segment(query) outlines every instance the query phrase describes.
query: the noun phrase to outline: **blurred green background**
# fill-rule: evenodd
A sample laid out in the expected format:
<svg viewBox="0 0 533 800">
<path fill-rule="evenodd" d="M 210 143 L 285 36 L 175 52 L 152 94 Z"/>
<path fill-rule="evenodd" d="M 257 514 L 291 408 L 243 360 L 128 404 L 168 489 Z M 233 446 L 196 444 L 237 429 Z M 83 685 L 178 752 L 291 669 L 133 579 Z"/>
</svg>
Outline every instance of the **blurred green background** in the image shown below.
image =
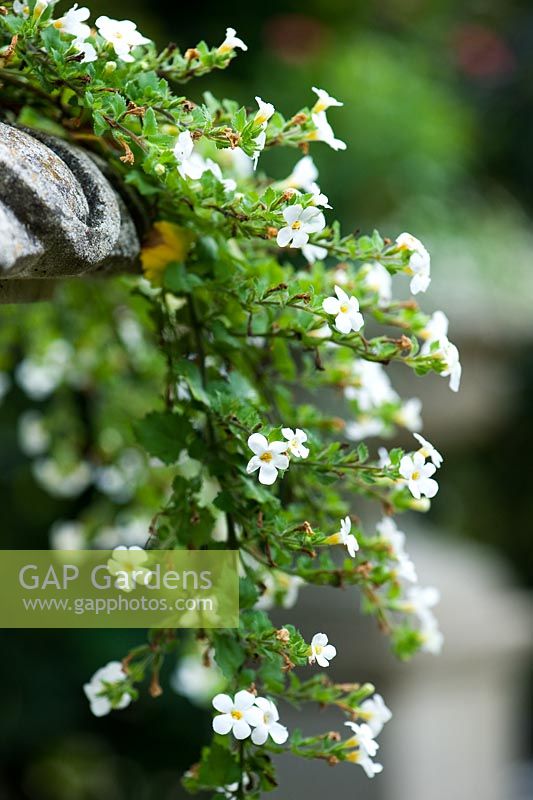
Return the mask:
<svg viewBox="0 0 533 800">
<path fill-rule="evenodd" d="M 433 254 L 434 282 L 423 302 L 428 312 L 442 306 L 451 316 L 450 338 L 461 347 L 464 363 L 464 395 L 434 399 L 448 391 L 436 377 L 426 400 L 424 433 L 447 454 L 439 494 L 430 515 L 438 529 L 491 544 L 507 562 L 521 585 L 533 586 L 532 493 L 528 479 L 533 448 L 533 321 L 530 308 L 533 286 L 533 155 L 533 6 L 525 1 L 382 0 L 378 3 L 332 0 L 256 3 L 235 0 L 231 5 L 210 0 L 193 4 L 106 1 L 92 3 L 92 19 L 100 14 L 136 20 L 141 31 L 163 45 L 170 39 L 184 49 L 203 39 L 214 44 L 223 40 L 226 26 L 234 26 L 250 48 L 224 73 L 188 84 L 191 99 L 199 100 L 204 89 L 252 105 L 256 93 L 288 114 L 312 101 L 311 86 L 321 86 L 346 103 L 343 109 L 332 109 L 329 116 L 337 135 L 348 143 L 347 151 L 334 154 L 324 146 L 313 149 L 322 187 L 347 230 L 378 228 L 391 237 L 406 229 L 423 240 Z M 90 715 L 80 684 L 107 660 L 118 657 L 140 639 L 136 632 L 0 632 L 3 701 L 0 716 L 0 799 L 6 800 L 148 800 L 180 797 L 179 775 L 194 761 L 210 727 L 208 717 L 169 689 L 158 703 L 145 698 L 126 711 L 98 721 Z M 17 389 L 4 400 L 0 421 L 0 498 L 3 521 L 3 546 L 47 547 L 49 529 L 54 520 L 74 518 L 84 501 L 54 501 L 33 482 L 28 461 L 18 450 L 15 422 L 26 401 Z M 275 177 L 285 177 L 295 160 L 294 152 L 264 154 L 260 166 Z"/>
</svg>

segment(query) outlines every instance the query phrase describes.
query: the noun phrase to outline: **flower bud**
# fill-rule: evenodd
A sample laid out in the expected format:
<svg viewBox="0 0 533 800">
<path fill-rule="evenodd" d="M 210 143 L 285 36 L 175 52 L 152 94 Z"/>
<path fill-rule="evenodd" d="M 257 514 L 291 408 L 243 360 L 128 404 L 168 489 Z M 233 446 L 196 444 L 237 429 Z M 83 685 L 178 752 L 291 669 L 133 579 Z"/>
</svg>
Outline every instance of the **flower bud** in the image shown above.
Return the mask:
<svg viewBox="0 0 533 800">
<path fill-rule="evenodd" d="M 159 176 L 161 176 L 165 174 L 166 170 L 165 166 L 161 163 L 157 163 L 154 167 L 154 172 Z"/>
<path fill-rule="evenodd" d="M 107 74 L 112 74 L 117 68 L 117 63 L 114 61 L 108 61 L 105 66 L 103 71 Z"/>
<path fill-rule="evenodd" d="M 290 639 L 290 633 L 286 628 L 282 628 L 278 630 L 277 630 L 275 635 L 277 640 L 284 643 L 288 643 Z"/>
</svg>

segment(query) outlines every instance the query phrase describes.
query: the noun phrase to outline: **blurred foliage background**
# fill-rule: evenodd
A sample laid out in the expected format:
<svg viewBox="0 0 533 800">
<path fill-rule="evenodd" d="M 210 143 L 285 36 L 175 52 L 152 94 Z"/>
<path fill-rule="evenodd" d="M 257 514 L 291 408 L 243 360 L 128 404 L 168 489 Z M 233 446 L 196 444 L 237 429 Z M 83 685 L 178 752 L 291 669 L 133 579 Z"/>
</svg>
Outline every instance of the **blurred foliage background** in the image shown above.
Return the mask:
<svg viewBox="0 0 533 800">
<path fill-rule="evenodd" d="M 376 228 L 392 237 L 406 229 L 423 240 L 433 254 L 434 282 L 423 304 L 428 311 L 443 306 L 451 318 L 450 335 L 464 352 L 464 389 L 457 399 L 448 397 L 442 382 L 426 400 L 424 433 L 445 452 L 446 462 L 431 518 L 440 530 L 492 544 L 508 562 L 521 585 L 533 586 L 532 493 L 527 480 L 532 449 L 533 329 L 528 294 L 533 288 L 531 261 L 533 233 L 533 161 L 530 144 L 533 133 L 533 6 L 517 0 L 382 0 L 377 4 L 353 0 L 310 0 L 305 4 L 274 0 L 265 5 L 235 0 L 230 6 L 211 0 L 186 5 L 168 2 L 97 0 L 91 4 L 92 20 L 99 14 L 136 20 L 141 31 L 163 45 L 171 39 L 184 49 L 202 40 L 221 42 L 227 25 L 233 25 L 250 47 L 225 73 L 189 84 L 191 100 L 199 100 L 204 89 L 252 105 L 256 93 L 288 114 L 311 101 L 310 86 L 321 86 L 346 103 L 329 114 L 336 133 L 349 147 L 339 154 L 317 146 L 312 153 L 320 172 L 320 184 L 347 230 Z M 106 661 L 118 657 L 140 639 L 136 632 L 5 631 L 1 633 L 3 700 L 0 727 L 0 797 L 4 800 L 147 800 L 180 797 L 179 775 L 195 759 L 210 723 L 207 717 L 169 689 L 158 703 L 147 699 L 102 721 L 91 718 L 80 684 Z M 3 522 L 3 547 L 46 547 L 52 522 L 76 517 L 87 498 L 53 500 L 33 480 L 28 459 L 20 451 L 16 435 L 17 419 L 28 403 L 22 391 L 15 389 L 4 399 L 0 420 L 0 494 Z M 290 172 L 295 153 L 265 153 L 260 167 L 280 179 Z M 0 325 L 24 324 L 24 312 L 16 319 L 0 309 Z"/>
</svg>

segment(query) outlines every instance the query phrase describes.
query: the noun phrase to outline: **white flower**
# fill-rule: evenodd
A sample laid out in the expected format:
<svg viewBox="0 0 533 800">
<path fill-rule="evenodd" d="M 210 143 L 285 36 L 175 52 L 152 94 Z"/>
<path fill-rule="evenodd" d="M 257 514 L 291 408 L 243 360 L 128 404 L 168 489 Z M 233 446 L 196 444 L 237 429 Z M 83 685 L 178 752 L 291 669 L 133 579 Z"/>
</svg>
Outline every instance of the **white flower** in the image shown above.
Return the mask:
<svg viewBox="0 0 533 800">
<path fill-rule="evenodd" d="M 21 15 L 26 18 L 28 17 L 30 11 L 28 3 L 24 0 L 14 0 L 13 5 L 13 12 L 18 15 Z M 49 4 L 50 0 L 38 0 L 34 8 L 33 17 L 39 17 Z"/>
<path fill-rule="evenodd" d="M 325 259 L 327 257 L 328 253 L 327 249 L 323 247 L 316 245 L 308 243 L 302 247 L 302 254 L 309 264 L 314 264 L 318 260 L 320 261 Z"/>
<path fill-rule="evenodd" d="M 127 677 L 120 662 L 116 661 L 112 661 L 95 673 L 89 682 L 82 687 L 90 703 L 90 707 L 93 714 L 98 717 L 106 715 L 113 709 L 118 710 L 123 709 L 130 704 L 132 697 L 128 692 L 122 692 L 119 700 L 114 700 L 110 699 L 109 693 L 114 694 L 113 689 L 117 690 L 121 683 L 125 681 Z"/>
<path fill-rule="evenodd" d="M 318 99 L 312 109 L 312 112 L 316 114 L 327 111 L 331 107 L 340 107 L 344 104 L 333 97 L 325 90 L 314 87 L 312 87 L 313 92 L 317 95 Z"/>
<path fill-rule="evenodd" d="M 21 450 L 28 456 L 35 456 L 40 455 L 47 450 L 50 444 L 51 438 L 44 424 L 44 418 L 42 414 L 35 410 L 28 410 L 19 416 L 18 425 L 18 439 Z"/>
<path fill-rule="evenodd" d="M 396 558 L 398 565 L 396 571 L 399 577 L 412 583 L 416 583 L 418 579 L 414 563 L 405 551 L 405 543 L 406 537 L 404 532 L 398 529 L 394 520 L 389 517 L 385 517 L 375 526 L 381 537 L 389 543 L 392 551 L 392 555 Z"/>
<path fill-rule="evenodd" d="M 256 96 L 256 101 L 259 107 L 258 111 L 256 113 L 254 119 L 254 124 L 264 126 L 268 122 L 275 112 L 275 108 L 273 104 L 263 101 L 260 97 Z"/>
<path fill-rule="evenodd" d="M 418 452 L 420 452 L 425 458 L 429 458 L 438 469 L 443 464 L 443 457 L 429 441 L 417 433 L 413 433 L 414 438 L 419 442 L 421 446 Z"/>
<path fill-rule="evenodd" d="M 93 478 L 93 473 L 91 465 L 82 461 L 65 472 L 56 461 L 51 458 L 42 458 L 32 463 L 32 472 L 35 479 L 43 488 L 53 496 L 64 498 L 78 497 L 90 484 Z"/>
<path fill-rule="evenodd" d="M 412 432 L 420 430 L 422 427 L 422 421 L 421 414 L 422 404 L 419 398 L 411 398 L 403 404 L 401 408 L 396 413 L 394 418 L 396 423 L 406 428 Z"/>
<path fill-rule="evenodd" d="M 380 302 L 386 303 L 390 302 L 392 295 L 392 278 L 389 272 L 382 264 L 376 262 L 367 266 L 364 275 L 364 284 L 367 289 L 377 294 Z"/>
<path fill-rule="evenodd" d="M 188 130 L 180 133 L 175 144 L 173 151 L 175 157 L 178 162 L 178 171 L 183 178 L 190 178 L 194 180 L 199 180 L 206 169 L 206 164 L 203 158 L 198 154 L 194 152 L 194 142 L 191 134 Z"/>
<path fill-rule="evenodd" d="M 281 571 L 269 571 L 260 574 L 260 581 L 265 586 L 265 590 L 254 606 L 257 609 L 268 610 L 278 605 L 286 609 L 292 608 L 297 602 L 300 587 L 306 582 L 298 576 L 289 575 Z"/>
<path fill-rule="evenodd" d="M 352 296 L 350 298 L 342 288 L 336 285 L 335 290 L 337 297 L 330 297 L 325 299 L 322 304 L 324 311 L 329 314 L 336 316 L 335 321 L 335 326 L 338 331 L 344 334 L 348 334 L 352 331 L 357 332 L 363 327 L 364 323 L 363 317 L 359 310 L 359 304 L 357 299 Z"/>
<path fill-rule="evenodd" d="M 224 187 L 228 191 L 233 191 L 236 189 L 237 185 L 235 180 L 231 178 L 224 178 L 220 165 L 209 158 L 205 160 L 205 171 L 210 171 Z"/>
<path fill-rule="evenodd" d="M 96 50 L 91 43 L 77 40 L 74 43 L 75 48 L 84 56 L 80 63 L 92 63 L 98 59 L 98 55 Z"/>
<path fill-rule="evenodd" d="M 171 686 L 177 693 L 188 698 L 192 702 L 199 706 L 205 705 L 212 697 L 215 691 L 223 686 L 223 676 L 216 663 L 212 662 L 207 666 L 202 662 L 201 653 L 189 654 L 182 657 L 170 680 Z"/>
<path fill-rule="evenodd" d="M 325 340 L 331 338 L 332 334 L 331 329 L 327 323 L 325 323 L 319 327 L 307 332 L 306 335 L 309 337 L 321 340 Z"/>
<path fill-rule="evenodd" d="M 56 522 L 52 527 L 49 535 L 51 548 L 57 550 L 78 550 L 83 549 L 85 542 L 84 527 L 80 522 L 74 521 Z"/>
<path fill-rule="evenodd" d="M 66 12 L 63 17 L 56 20 L 53 24 L 60 32 L 74 36 L 78 40 L 83 41 L 91 35 L 91 30 L 89 25 L 84 23 L 90 16 L 90 10 L 85 7 L 79 8 L 77 2 L 73 7 Z"/>
<path fill-rule="evenodd" d="M 371 728 L 368 724 L 358 724 L 351 721 L 346 721 L 345 725 L 353 731 L 354 735 L 346 743 L 345 741 L 346 746 L 357 746 L 369 756 L 372 757 L 376 755 L 379 745 L 374 738 L 374 734 Z"/>
<path fill-rule="evenodd" d="M 346 760 L 359 764 L 364 770 L 368 778 L 372 778 L 383 771 L 383 765 L 377 762 L 373 762 L 369 756 L 365 754 L 364 750 L 355 750 L 349 754 Z"/>
<path fill-rule="evenodd" d="M 353 441 L 358 441 L 369 437 L 373 437 L 382 435 L 386 429 L 385 425 L 381 419 L 371 417 L 364 415 L 359 417 L 358 422 L 349 422 L 346 427 L 345 432 L 346 438 Z"/>
<path fill-rule="evenodd" d="M 253 731 L 251 736 L 253 744 L 260 745 L 265 743 L 269 735 L 276 744 L 282 744 L 286 742 L 289 734 L 287 728 L 279 723 L 279 714 L 276 705 L 271 701 L 263 697 L 256 697 L 255 704 L 259 709 L 262 716 L 262 720 L 259 724 L 254 723 L 256 726 Z"/>
<path fill-rule="evenodd" d="M 288 447 L 287 442 L 276 441 L 269 444 L 265 436 L 259 433 L 253 433 L 248 440 L 248 446 L 254 454 L 248 463 L 246 470 L 249 475 L 259 469 L 259 482 L 265 485 L 272 485 L 276 480 L 278 476 L 278 470 L 284 470 L 288 468 L 289 464 L 289 459 L 285 454 Z"/>
<path fill-rule="evenodd" d="M 412 455 L 403 456 L 400 463 L 399 471 L 401 476 L 407 480 L 407 484 L 412 496 L 418 499 L 423 495 L 429 498 L 434 497 L 438 491 L 438 483 L 431 476 L 436 472 L 436 467 L 431 463 L 426 463 L 423 455 L 419 452 Z"/>
<path fill-rule="evenodd" d="M 425 327 L 420 334 L 423 339 L 430 344 L 447 337 L 449 325 L 449 321 L 446 315 L 441 310 L 437 310 L 431 317 Z"/>
<path fill-rule="evenodd" d="M 325 112 L 321 112 L 312 114 L 312 119 L 316 127 L 316 129 L 309 134 L 308 139 L 312 141 L 320 141 L 325 143 L 335 150 L 346 150 L 346 143 L 336 138 L 330 124 L 327 119 Z"/>
<path fill-rule="evenodd" d="M 316 181 L 319 174 L 315 164 L 311 156 L 308 155 L 301 158 L 296 164 L 290 176 L 284 181 L 284 185 L 290 188 L 302 189 L 307 192 L 312 192 L 312 187 L 316 185 Z"/>
<path fill-rule="evenodd" d="M 107 567 L 111 575 L 116 576 L 117 579 L 115 585 L 121 590 L 129 593 L 134 589 L 136 584 L 147 585 L 152 574 L 151 571 L 141 565 L 146 562 L 148 556 L 144 549 L 138 546 L 133 546 L 129 547 L 121 545 L 113 549 L 113 556 L 107 561 Z"/>
<path fill-rule="evenodd" d="M 352 378 L 359 385 L 355 386 L 347 386 L 344 391 L 345 399 L 357 401 L 359 408 L 363 411 L 370 411 L 381 406 L 385 403 L 398 401 L 399 397 L 392 386 L 388 375 L 381 364 L 360 359 L 352 365 Z"/>
<path fill-rule="evenodd" d="M 313 665 L 316 661 L 323 668 L 329 667 L 329 663 L 336 655 L 336 649 L 333 645 L 329 644 L 327 635 L 322 633 L 318 633 L 313 636 L 311 643 L 311 654 L 309 657 L 309 663 Z"/>
<path fill-rule="evenodd" d="M 314 207 L 303 208 L 302 204 L 295 204 L 287 207 L 283 210 L 283 216 L 287 225 L 279 230 L 277 237 L 277 242 L 280 247 L 290 246 L 294 248 L 300 248 L 307 244 L 309 240 L 309 234 L 322 231 L 325 227 L 326 222 L 323 213 Z"/>
<path fill-rule="evenodd" d="M 359 706 L 359 716 L 366 721 L 371 730 L 374 737 L 379 735 L 385 725 L 392 717 L 392 713 L 385 703 L 380 694 L 376 694 L 371 698 L 366 700 Z"/>
<path fill-rule="evenodd" d="M 378 447 L 378 456 L 379 458 L 378 465 L 382 470 L 391 466 L 391 461 L 388 450 L 384 447 Z"/>
<path fill-rule="evenodd" d="M 282 434 L 289 443 L 287 449 L 291 454 L 305 459 L 309 454 L 309 449 L 302 444 L 307 441 L 307 434 L 302 430 L 297 428 L 295 431 L 289 428 L 282 428 Z"/>
<path fill-rule="evenodd" d="M 251 733 L 251 726 L 256 726 L 262 724 L 263 716 L 260 709 L 255 706 L 255 695 L 245 690 L 237 692 L 233 700 L 228 694 L 217 694 L 213 699 L 212 704 L 215 709 L 221 713 L 215 716 L 212 723 L 213 729 L 217 734 L 226 735 L 231 731 L 236 739 L 243 740 L 249 737 Z"/>
<path fill-rule="evenodd" d="M 455 345 L 450 342 L 447 336 L 449 324 L 448 317 L 441 311 L 435 311 L 421 334 L 425 342 L 421 349 L 421 355 L 427 355 L 431 354 L 440 358 L 444 363 L 444 368 L 440 374 L 444 377 L 450 377 L 449 385 L 452 391 L 458 392 L 460 384 L 462 369 L 460 361 L 459 351 Z M 433 349 L 432 345 L 437 341 L 438 347 Z"/>
<path fill-rule="evenodd" d="M 402 603 L 402 609 L 408 613 L 412 613 L 416 614 L 420 621 L 421 625 L 420 633 L 423 639 L 422 650 L 433 654 L 437 654 L 441 651 L 443 643 L 443 637 L 438 628 L 438 624 L 432 610 L 438 603 L 440 599 L 440 593 L 435 587 L 412 587 L 407 594 L 407 602 Z"/>
<path fill-rule="evenodd" d="M 95 23 L 99 33 L 104 39 L 112 45 L 118 58 L 126 62 L 133 62 L 134 59 L 130 52 L 133 48 L 145 44 L 149 44 L 151 40 L 143 36 L 137 31 L 136 26 L 132 21 L 126 20 L 119 21 L 108 17 L 104 15 L 99 17 Z"/>
<path fill-rule="evenodd" d="M 327 538 L 326 542 L 329 544 L 342 544 L 346 547 L 350 556 L 355 557 L 356 553 L 359 549 L 359 544 L 354 534 L 351 534 L 351 518 L 347 516 L 340 521 L 340 531 Z"/>
<path fill-rule="evenodd" d="M 226 29 L 225 40 L 218 48 L 218 52 L 222 54 L 230 52 L 237 48 L 247 51 L 247 46 L 241 39 L 236 36 L 236 29 L 229 27 Z"/>
<path fill-rule="evenodd" d="M 425 292 L 429 286 L 431 280 L 430 275 L 430 255 L 422 243 L 416 238 L 410 234 L 404 232 L 397 237 L 396 242 L 398 249 L 402 249 L 412 251 L 410 256 L 409 263 L 405 270 L 412 278 L 410 285 L 410 291 L 414 294 L 421 292 Z"/>
<path fill-rule="evenodd" d="M 242 784 L 243 790 L 247 790 L 251 786 L 252 782 L 250 776 L 246 773 L 242 773 L 242 780 L 231 783 L 217 788 L 217 792 L 221 794 L 228 800 L 237 800 L 240 785 Z"/>
</svg>

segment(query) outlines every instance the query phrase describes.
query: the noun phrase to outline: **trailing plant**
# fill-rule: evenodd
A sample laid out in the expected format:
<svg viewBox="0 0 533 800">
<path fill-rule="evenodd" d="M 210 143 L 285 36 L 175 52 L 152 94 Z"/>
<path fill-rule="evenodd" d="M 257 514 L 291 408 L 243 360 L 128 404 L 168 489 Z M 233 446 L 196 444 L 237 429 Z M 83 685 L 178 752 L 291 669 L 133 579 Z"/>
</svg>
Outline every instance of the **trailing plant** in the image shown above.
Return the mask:
<svg viewBox="0 0 533 800">
<path fill-rule="evenodd" d="M 396 365 L 419 376 L 436 371 L 457 391 L 461 372 L 458 351 L 448 339 L 444 313 L 425 314 L 414 297 L 393 299 L 407 275 L 412 296 L 428 290 L 431 258 L 422 243 L 406 232 L 394 239 L 343 232 L 331 216 L 309 148 L 317 142 L 341 151 L 347 146 L 335 137 L 327 115 L 342 103 L 316 87 L 306 96 L 309 103 L 285 116 L 259 97 L 249 106 L 193 91 L 193 79 L 227 67 L 245 45 L 230 27 L 222 44 L 210 48 L 204 41 L 183 51 L 172 43 L 160 51 L 129 22 L 100 17 L 91 28 L 88 9 L 75 7 L 58 16 L 55 2 L 15 0 L 0 7 L 0 113 L 6 122 L 41 128 L 104 156 L 121 181 L 142 198 L 149 230 L 142 248 L 143 276 L 125 278 L 102 297 L 101 286 L 65 285 L 52 306 L 19 312 L 2 339 L 3 389 L 8 387 L 7 372 L 44 409 L 26 412 L 20 424 L 21 443 L 34 461 L 34 476 L 53 494 L 84 497 L 80 517 L 53 529 L 55 547 L 143 543 L 147 548 L 238 549 L 240 568 L 240 628 L 199 631 L 188 645 L 187 670 L 196 669 L 214 690 L 214 739 L 183 779 L 189 791 L 209 790 L 214 796 L 255 798 L 277 785 L 270 755 L 287 751 L 299 757 L 359 763 L 370 777 L 379 772 L 376 737 L 392 714 L 370 683 L 337 684 L 320 671 L 333 661 L 337 650 L 322 631 L 305 640 L 287 610 L 287 625 L 274 626 L 266 610 L 275 604 L 289 610 L 302 586 L 358 587 L 364 613 L 372 615 L 400 658 L 410 658 L 419 650 L 439 652 L 442 640 L 432 609 L 439 597 L 435 589 L 420 587 L 395 516 L 407 510 L 426 511 L 439 486 L 433 477 L 443 458 L 421 434 L 420 401 L 400 398 L 388 377 Z M 174 630 L 158 630 L 125 658 L 98 671 L 85 689 L 95 715 L 128 706 L 147 677 L 153 697 L 161 693 L 159 674 L 163 661 L 185 647 Z M 335 707 L 349 729 L 347 738 L 330 731 L 303 735 L 280 724 L 277 699 L 299 706 L 302 702 Z M 262 171 L 261 154 L 276 146 L 295 150 L 294 167 L 289 177 L 269 177 Z M 413 448 L 370 451 L 363 439 L 380 436 L 393 439 L 399 427 L 414 433 Z M 26 354 L 17 367 L 12 356 L 15 339 Z M 82 302 L 86 291 L 93 293 L 94 305 Z"/>
</svg>

